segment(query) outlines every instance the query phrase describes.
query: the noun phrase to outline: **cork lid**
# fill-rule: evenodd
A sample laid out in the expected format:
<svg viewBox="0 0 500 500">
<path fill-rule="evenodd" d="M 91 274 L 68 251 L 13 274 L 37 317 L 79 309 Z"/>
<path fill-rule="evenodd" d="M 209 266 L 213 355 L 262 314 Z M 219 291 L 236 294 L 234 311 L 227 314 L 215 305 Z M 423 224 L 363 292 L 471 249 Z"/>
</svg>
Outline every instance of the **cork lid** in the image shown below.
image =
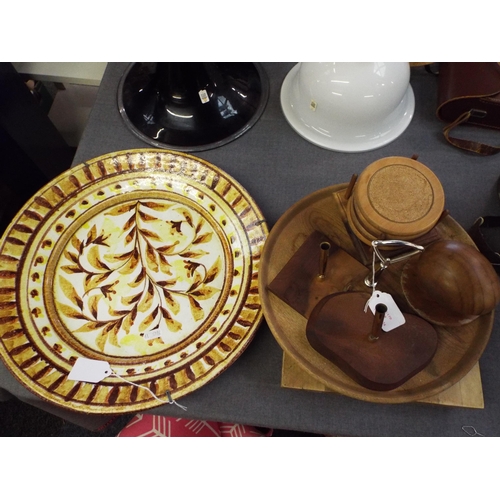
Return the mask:
<svg viewBox="0 0 500 500">
<path fill-rule="evenodd" d="M 445 198 L 442 186 L 436 175 L 427 167 L 416 160 L 404 157 L 388 157 L 377 161 L 368 166 L 360 175 L 353 194 L 353 202 L 357 211 L 364 222 L 365 227 L 372 228 L 385 234 L 401 237 L 414 237 L 428 231 L 435 225 L 443 211 Z"/>
</svg>

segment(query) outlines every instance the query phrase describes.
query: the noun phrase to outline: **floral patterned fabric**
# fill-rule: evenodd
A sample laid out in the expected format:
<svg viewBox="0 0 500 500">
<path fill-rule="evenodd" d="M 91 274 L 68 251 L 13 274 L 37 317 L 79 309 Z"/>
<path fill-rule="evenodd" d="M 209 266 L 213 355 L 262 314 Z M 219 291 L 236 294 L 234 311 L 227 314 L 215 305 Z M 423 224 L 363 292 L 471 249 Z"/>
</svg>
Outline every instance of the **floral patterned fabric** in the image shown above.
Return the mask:
<svg viewBox="0 0 500 500">
<path fill-rule="evenodd" d="M 272 435 L 272 430 L 263 431 L 251 426 L 239 424 L 224 423 L 200 420 L 192 420 L 181 418 L 165 417 L 156 415 L 140 414 L 133 417 L 127 425 L 118 435 L 118 437 L 268 437 Z"/>
</svg>

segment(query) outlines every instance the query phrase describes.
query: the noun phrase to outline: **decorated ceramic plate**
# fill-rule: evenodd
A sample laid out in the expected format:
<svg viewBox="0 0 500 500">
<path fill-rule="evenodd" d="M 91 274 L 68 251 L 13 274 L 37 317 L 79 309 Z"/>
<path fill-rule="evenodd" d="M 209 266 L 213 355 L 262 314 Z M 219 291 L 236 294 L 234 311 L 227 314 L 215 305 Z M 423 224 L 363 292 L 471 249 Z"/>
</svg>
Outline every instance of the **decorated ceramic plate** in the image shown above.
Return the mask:
<svg viewBox="0 0 500 500">
<path fill-rule="evenodd" d="M 174 399 L 184 396 L 212 380 L 236 360 L 250 342 L 263 316 L 258 291 L 258 273 L 262 248 L 267 235 L 267 226 L 259 209 L 241 185 L 217 167 L 190 155 L 162 150 L 141 149 L 108 154 L 72 168 L 41 189 L 21 210 L 7 229 L 0 242 L 0 353 L 5 363 L 18 380 L 40 397 L 70 409 L 91 413 L 119 413 L 141 411 L 162 404 L 153 395 L 164 399 L 168 390 Z M 69 379 L 68 375 L 78 358 L 107 361 L 114 374 L 97 383 Z"/>
</svg>

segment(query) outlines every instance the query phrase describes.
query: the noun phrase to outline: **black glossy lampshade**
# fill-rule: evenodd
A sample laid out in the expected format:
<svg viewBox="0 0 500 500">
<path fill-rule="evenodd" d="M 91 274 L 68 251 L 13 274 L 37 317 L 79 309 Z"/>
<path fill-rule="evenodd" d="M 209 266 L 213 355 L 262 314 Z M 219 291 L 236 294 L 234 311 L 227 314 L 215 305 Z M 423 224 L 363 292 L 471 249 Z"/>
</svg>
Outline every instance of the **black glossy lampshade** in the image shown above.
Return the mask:
<svg viewBox="0 0 500 500">
<path fill-rule="evenodd" d="M 269 94 L 269 84 L 267 76 L 261 66 L 255 63 L 134 63 L 128 67 L 120 82 L 118 90 L 118 104 L 121 115 L 132 132 L 146 142 L 157 147 L 189 152 L 210 149 L 223 145 L 239 137 L 255 124 L 265 109 Z"/>
</svg>

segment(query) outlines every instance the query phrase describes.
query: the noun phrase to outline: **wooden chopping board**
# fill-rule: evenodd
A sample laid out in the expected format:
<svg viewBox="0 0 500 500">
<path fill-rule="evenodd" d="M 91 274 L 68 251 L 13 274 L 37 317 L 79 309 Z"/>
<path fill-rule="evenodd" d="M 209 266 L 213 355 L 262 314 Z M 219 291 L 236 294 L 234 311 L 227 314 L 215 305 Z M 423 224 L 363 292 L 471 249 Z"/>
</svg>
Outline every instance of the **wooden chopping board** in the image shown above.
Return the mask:
<svg viewBox="0 0 500 500">
<path fill-rule="evenodd" d="M 478 409 L 484 409 L 484 399 L 482 387 L 479 363 L 476 363 L 470 372 L 457 383 L 448 389 L 433 396 L 415 402 Z M 316 391 L 319 392 L 335 392 L 324 384 L 320 382 L 309 374 L 298 365 L 291 356 L 284 352 L 283 357 L 281 385 L 284 388 Z"/>
</svg>

